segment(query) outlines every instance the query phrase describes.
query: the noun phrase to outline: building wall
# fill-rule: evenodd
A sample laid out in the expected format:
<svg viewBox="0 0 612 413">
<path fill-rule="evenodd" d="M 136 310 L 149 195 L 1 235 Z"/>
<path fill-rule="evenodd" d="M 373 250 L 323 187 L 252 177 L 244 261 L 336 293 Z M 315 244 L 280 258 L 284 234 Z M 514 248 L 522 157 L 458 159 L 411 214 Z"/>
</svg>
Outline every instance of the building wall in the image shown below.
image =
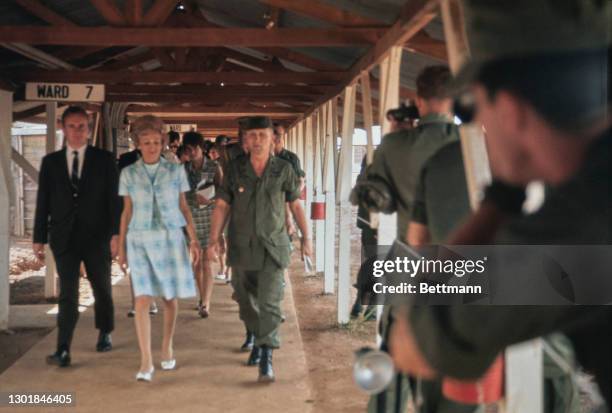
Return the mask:
<svg viewBox="0 0 612 413">
<path fill-rule="evenodd" d="M 23 228 L 26 236 L 31 235 L 33 230 L 33 223 L 36 203 L 37 185 L 27 174 L 19 172 L 20 168 L 13 163 L 13 177 L 17 196 L 22 196 L 23 208 Z M 14 147 L 17 148 L 15 144 L 17 140 L 21 140 L 22 155 L 38 170 L 43 157 L 45 155 L 46 135 L 30 135 L 28 136 L 13 136 Z M 18 211 L 14 211 L 14 217 L 19 217 Z M 15 209 L 20 207 L 19 203 L 15 203 Z M 14 225 L 13 228 L 18 228 L 18 225 Z"/>
</svg>

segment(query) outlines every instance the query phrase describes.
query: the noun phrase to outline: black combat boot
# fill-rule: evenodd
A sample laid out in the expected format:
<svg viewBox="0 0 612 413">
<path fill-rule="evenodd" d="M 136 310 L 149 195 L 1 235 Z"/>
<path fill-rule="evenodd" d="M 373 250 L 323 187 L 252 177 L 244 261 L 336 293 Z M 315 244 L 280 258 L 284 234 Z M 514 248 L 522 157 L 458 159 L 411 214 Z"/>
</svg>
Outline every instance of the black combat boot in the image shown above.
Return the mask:
<svg viewBox="0 0 612 413">
<path fill-rule="evenodd" d="M 243 344 L 240 349 L 241 352 L 247 352 L 252 350 L 254 345 L 255 338 L 255 334 L 247 330 L 245 342 Z"/>
<path fill-rule="evenodd" d="M 272 356 L 273 350 L 266 346 L 261 346 L 261 357 L 259 365 L 259 376 L 258 381 L 264 383 L 270 383 L 275 381 L 272 363 Z"/>
<path fill-rule="evenodd" d="M 256 346 L 253 346 L 249 357 L 247 363 L 248 366 L 255 366 L 259 364 L 260 363 L 262 351 L 260 347 Z"/>
</svg>

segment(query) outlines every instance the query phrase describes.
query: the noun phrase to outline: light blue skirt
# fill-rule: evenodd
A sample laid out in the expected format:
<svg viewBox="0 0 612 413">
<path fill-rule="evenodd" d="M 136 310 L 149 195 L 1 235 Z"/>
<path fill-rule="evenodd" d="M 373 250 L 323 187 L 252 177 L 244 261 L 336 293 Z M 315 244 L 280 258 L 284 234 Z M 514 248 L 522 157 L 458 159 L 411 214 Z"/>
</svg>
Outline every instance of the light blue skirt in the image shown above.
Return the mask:
<svg viewBox="0 0 612 413">
<path fill-rule="evenodd" d="M 142 231 L 127 231 L 127 255 L 128 263 L 131 273 L 131 280 L 135 296 L 141 296 L 145 295 L 157 297 L 162 297 L 166 299 L 196 297 L 196 289 L 193 271 L 183 229 L 158 229 Z"/>
</svg>

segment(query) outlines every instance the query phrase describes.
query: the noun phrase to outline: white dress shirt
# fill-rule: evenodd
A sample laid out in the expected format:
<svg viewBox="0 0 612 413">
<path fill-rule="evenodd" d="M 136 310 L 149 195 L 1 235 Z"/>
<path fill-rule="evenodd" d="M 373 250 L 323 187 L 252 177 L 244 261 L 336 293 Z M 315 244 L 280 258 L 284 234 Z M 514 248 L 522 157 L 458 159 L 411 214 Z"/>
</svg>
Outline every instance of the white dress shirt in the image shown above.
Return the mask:
<svg viewBox="0 0 612 413">
<path fill-rule="evenodd" d="M 74 156 L 73 151 L 77 150 L 78 154 L 78 176 L 80 179 L 82 171 L 84 162 L 85 154 L 86 149 L 88 145 L 84 145 L 78 149 L 74 149 L 67 145 L 66 146 L 66 155 L 68 171 L 68 176 L 71 177 L 73 160 Z"/>
</svg>

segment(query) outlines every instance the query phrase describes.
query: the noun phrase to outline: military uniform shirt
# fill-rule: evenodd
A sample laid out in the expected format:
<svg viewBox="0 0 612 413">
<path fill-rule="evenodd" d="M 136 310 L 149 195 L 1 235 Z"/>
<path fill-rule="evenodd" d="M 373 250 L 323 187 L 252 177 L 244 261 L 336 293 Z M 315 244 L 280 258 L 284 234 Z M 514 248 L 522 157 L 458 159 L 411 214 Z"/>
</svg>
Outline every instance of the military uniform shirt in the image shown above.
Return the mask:
<svg viewBox="0 0 612 413">
<path fill-rule="evenodd" d="M 229 162 L 223 183 L 220 187 L 217 196 L 231 205 L 228 240 L 228 263 L 245 270 L 263 270 L 264 260 L 267 253 L 278 267 L 285 268 L 289 263 L 290 243 L 285 226 L 285 203 L 298 199 L 300 195 L 298 178 L 289 163 L 277 157 L 271 156 L 261 177 L 257 177 L 249 158 L 245 156 Z"/>
<path fill-rule="evenodd" d="M 454 141 L 439 149 L 423 166 L 415 194 L 414 204 L 412 214 L 412 221 L 427 225 L 432 245 L 442 243 L 452 231 L 470 212 L 468 192 L 460 141 Z"/>
<path fill-rule="evenodd" d="M 458 129 L 448 116 L 440 114 L 429 114 L 420 119 L 418 128 L 395 132 L 387 135 L 383 138 L 380 145 L 375 151 L 373 161 L 366 171 L 367 178 L 382 181 L 387 185 L 396 201 L 397 209 L 397 238 L 404 239 L 411 213 L 416 188 L 422 166 L 441 146 L 449 142 L 459 139 Z"/>
<path fill-rule="evenodd" d="M 280 158 L 285 160 L 290 163 L 298 177 L 305 177 L 305 172 L 301 168 L 299 157 L 293 152 L 283 148 L 276 156 Z"/>
</svg>

